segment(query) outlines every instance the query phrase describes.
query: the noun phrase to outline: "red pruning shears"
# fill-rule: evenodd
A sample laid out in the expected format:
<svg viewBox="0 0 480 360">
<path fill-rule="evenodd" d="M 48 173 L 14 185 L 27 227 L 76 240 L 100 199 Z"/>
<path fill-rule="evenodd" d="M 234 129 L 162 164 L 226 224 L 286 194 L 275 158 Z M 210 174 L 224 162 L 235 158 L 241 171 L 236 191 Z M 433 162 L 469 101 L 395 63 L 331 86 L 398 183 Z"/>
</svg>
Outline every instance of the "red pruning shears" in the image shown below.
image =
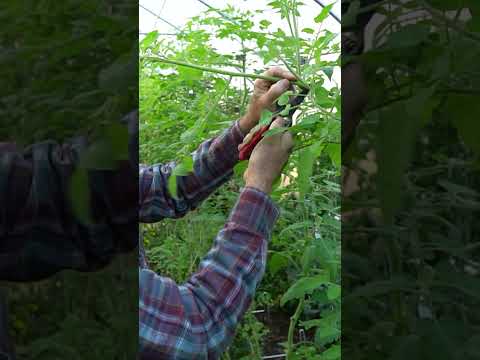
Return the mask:
<svg viewBox="0 0 480 360">
<path fill-rule="evenodd" d="M 272 118 L 268 124 L 261 127 L 256 131 L 249 142 L 242 145 L 239 151 L 239 160 L 245 160 L 249 159 L 252 152 L 255 147 L 260 141 L 268 130 L 275 119 L 281 112 L 285 110 L 288 105 L 290 105 L 290 109 L 288 113 L 285 117 L 288 122 L 288 126 L 292 126 L 293 116 L 299 105 L 301 104 L 308 93 L 309 89 L 302 87 L 302 91 L 295 96 L 292 96 L 287 104 L 281 106 L 276 103 L 276 109 L 275 114 Z"/>
</svg>

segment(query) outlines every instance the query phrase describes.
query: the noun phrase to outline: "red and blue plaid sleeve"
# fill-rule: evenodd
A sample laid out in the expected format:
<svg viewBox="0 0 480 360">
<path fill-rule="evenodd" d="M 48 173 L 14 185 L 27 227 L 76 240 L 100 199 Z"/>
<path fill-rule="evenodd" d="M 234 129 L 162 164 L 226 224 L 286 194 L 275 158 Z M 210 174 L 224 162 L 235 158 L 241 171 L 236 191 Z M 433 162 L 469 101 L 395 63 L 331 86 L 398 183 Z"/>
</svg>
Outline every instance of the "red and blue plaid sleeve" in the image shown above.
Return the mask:
<svg viewBox="0 0 480 360">
<path fill-rule="evenodd" d="M 198 271 L 184 284 L 178 285 L 170 279 L 162 277 L 145 268 L 139 270 L 139 321 L 140 359 L 218 359 L 233 338 L 236 326 L 250 305 L 256 288 L 264 273 L 267 251 L 267 243 L 270 238 L 272 228 L 278 216 L 278 210 L 268 196 L 252 188 L 244 188 L 223 229 L 218 233 L 213 247 L 200 264 Z"/>
<path fill-rule="evenodd" d="M 91 152 L 93 140 L 86 136 L 78 136 L 61 143 L 50 141 L 42 141 L 23 148 L 11 142 L 0 142 L 0 279 L 11 281 L 28 281 L 41 280 L 63 269 L 71 269 L 85 271 L 94 271 L 107 266 L 118 253 L 135 250 L 138 240 L 138 112 L 134 111 L 119 119 L 120 125 L 128 130 L 129 159 L 117 160 L 112 169 L 85 167 L 86 181 L 82 186 L 72 187 L 72 180 L 82 158 Z M 88 222 L 81 221 L 75 213 L 75 206 L 71 194 L 86 196 L 90 200 L 88 209 L 92 219 Z M 112 158 L 113 153 L 104 149 L 107 158 Z M 118 137 L 122 141 L 128 138 Z"/>
<path fill-rule="evenodd" d="M 194 209 L 210 194 L 229 179 L 233 173 L 233 168 L 238 161 L 238 151 L 237 147 L 243 140 L 244 136 L 237 122 L 223 132 L 220 136 L 203 142 L 193 155 L 193 173 L 187 176 L 177 176 L 177 198 L 172 197 L 168 190 L 168 178 L 172 173 L 175 163 L 161 164 L 146 167 L 140 166 L 139 200 L 140 204 L 139 216 L 140 222 L 157 222 L 164 218 L 177 218 L 183 216 L 190 210 Z"/>
</svg>

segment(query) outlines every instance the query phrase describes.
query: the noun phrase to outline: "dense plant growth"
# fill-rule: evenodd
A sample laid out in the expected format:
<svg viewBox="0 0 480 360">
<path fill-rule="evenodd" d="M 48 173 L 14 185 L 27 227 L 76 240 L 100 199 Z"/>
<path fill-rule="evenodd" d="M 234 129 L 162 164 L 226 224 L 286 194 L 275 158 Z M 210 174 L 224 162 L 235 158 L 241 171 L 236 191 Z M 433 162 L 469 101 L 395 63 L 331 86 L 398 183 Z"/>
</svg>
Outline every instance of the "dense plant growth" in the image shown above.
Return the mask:
<svg viewBox="0 0 480 360">
<path fill-rule="evenodd" d="M 343 224 L 344 288 L 343 354 L 359 359 L 433 359 L 478 359 L 479 324 L 478 301 L 480 294 L 478 247 L 479 184 L 478 180 L 479 138 L 478 116 L 480 83 L 478 58 L 480 54 L 479 9 L 477 1 L 414 1 L 382 1 L 368 7 L 381 14 L 372 35 L 370 50 L 352 60 L 361 62 L 365 71 L 370 95 L 366 113 L 357 130 L 356 140 L 343 159 L 346 165 L 357 172 L 361 191 L 356 191 L 343 202 L 346 220 Z M 357 15 L 368 10 L 359 6 L 360 1 L 352 1 L 345 19 L 354 21 Z M 468 7 L 471 11 L 461 10 L 461 6 Z"/>
<path fill-rule="evenodd" d="M 140 138 L 141 162 L 149 164 L 177 160 L 177 175 L 188 173 L 192 166 L 190 154 L 203 140 L 215 135 L 244 113 L 254 81 L 265 68 L 273 64 L 285 66 L 298 76 L 297 84 L 310 88 L 308 96 L 298 109 L 293 126 L 289 129 L 295 136 L 295 148 L 278 186 L 272 195 L 281 208 L 282 215 L 275 229 L 269 251 L 267 273 L 257 292 L 255 301 L 239 329 L 235 340 L 223 358 L 248 359 L 285 352 L 289 359 L 336 359 L 340 357 L 340 225 L 339 221 L 340 111 L 340 88 L 332 79 L 334 71 L 338 70 L 339 40 L 336 34 L 322 28 L 322 23 L 328 15 L 329 6 L 315 14 L 315 29 L 302 26 L 302 20 L 309 14 L 303 14 L 300 1 L 278 0 L 268 4 L 284 22 L 284 28 L 273 28 L 260 10 L 255 12 L 241 11 L 230 6 L 224 9 L 211 9 L 191 19 L 175 38 L 162 37 L 154 30 L 140 42 Z M 183 282 L 195 270 L 199 261 L 210 247 L 215 234 L 223 225 L 243 183 L 242 176 L 247 162 L 240 162 L 235 169 L 235 177 L 197 210 L 181 220 L 169 221 L 143 227 L 149 259 L 155 271 Z M 229 44 L 230 52 L 217 50 L 218 43 Z M 268 121 L 272 114 L 265 111 L 261 121 Z"/>
<path fill-rule="evenodd" d="M 73 136 L 90 134 L 100 137 L 104 129 L 137 106 L 138 99 L 137 84 L 138 6 L 130 1 L 105 0 L 65 1 L 46 0 L 3 3 L 0 18 L 2 25 L 0 33 L 0 70 L 2 81 L 0 92 L 0 141 L 15 141 L 20 148 L 42 141 L 69 141 Z M 16 359 L 133 359 L 137 349 L 138 295 L 137 255 L 133 254 L 128 258 L 120 257 L 110 268 L 100 272 L 87 274 L 65 271 L 44 281 L 24 284 L 0 283 L 0 288 L 4 290 L 9 307 L 9 331 L 16 344 Z M 35 248 L 40 263 L 43 253 Z M 2 255 L 5 256 L 5 244 L 2 243 Z M 9 205 L 1 203 L 2 211 Z M 124 143 L 125 137 L 119 138 Z"/>
</svg>

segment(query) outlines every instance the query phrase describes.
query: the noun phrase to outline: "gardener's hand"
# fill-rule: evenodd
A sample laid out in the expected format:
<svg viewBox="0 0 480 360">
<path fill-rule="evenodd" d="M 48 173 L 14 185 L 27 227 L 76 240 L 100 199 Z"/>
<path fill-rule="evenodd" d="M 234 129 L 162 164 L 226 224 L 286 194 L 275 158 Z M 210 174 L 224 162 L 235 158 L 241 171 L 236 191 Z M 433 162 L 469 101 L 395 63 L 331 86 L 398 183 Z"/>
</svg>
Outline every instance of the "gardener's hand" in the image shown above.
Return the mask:
<svg viewBox="0 0 480 360">
<path fill-rule="evenodd" d="M 244 134 L 248 133 L 252 128 L 258 124 L 263 110 L 267 109 L 273 111 L 274 109 L 274 102 L 291 87 L 290 81 L 296 80 L 296 77 L 288 71 L 280 67 L 272 67 L 262 75 L 275 77 L 284 79 L 275 83 L 267 80 L 259 79 L 255 81 L 253 94 L 250 101 L 246 114 L 240 119 L 239 123 L 240 127 Z"/>
<path fill-rule="evenodd" d="M 283 168 L 290 154 L 293 147 L 293 142 L 292 135 L 287 131 L 263 138 L 255 147 L 250 157 L 248 167 L 244 174 L 245 186 L 252 187 L 269 194 L 272 190 L 272 186 L 275 181 L 280 175 Z M 278 116 L 269 128 L 282 127 L 286 126 L 286 120 Z M 248 135 L 245 140 L 248 141 Z"/>
</svg>

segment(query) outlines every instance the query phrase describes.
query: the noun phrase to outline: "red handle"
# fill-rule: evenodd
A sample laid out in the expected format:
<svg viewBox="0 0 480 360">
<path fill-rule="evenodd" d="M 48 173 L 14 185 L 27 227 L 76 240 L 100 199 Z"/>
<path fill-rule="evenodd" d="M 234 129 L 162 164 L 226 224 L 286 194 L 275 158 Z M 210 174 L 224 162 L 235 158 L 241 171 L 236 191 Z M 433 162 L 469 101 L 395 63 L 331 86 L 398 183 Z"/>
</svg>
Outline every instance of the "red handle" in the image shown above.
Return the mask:
<svg viewBox="0 0 480 360">
<path fill-rule="evenodd" d="M 253 150 L 258 143 L 262 138 L 264 133 L 269 129 L 269 125 L 265 125 L 267 126 L 264 126 L 258 131 L 254 134 L 251 140 L 247 143 L 241 146 L 239 153 L 239 159 L 242 160 L 248 160 Z"/>
</svg>

